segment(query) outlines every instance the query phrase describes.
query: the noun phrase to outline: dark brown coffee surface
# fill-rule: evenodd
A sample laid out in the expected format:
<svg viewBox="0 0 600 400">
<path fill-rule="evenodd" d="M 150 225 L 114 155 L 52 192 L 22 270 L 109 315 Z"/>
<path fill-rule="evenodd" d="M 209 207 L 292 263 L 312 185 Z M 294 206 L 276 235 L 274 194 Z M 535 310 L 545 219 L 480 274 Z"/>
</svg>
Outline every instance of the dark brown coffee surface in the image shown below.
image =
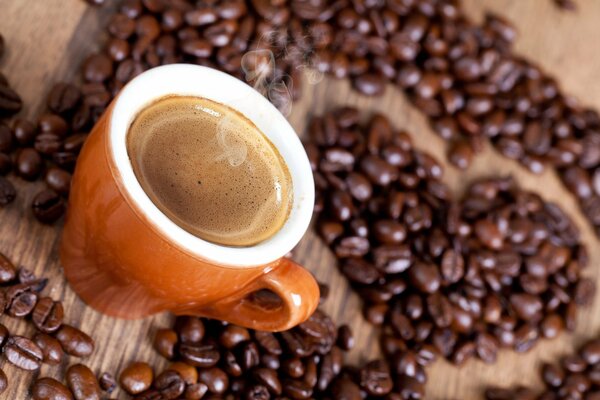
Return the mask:
<svg viewBox="0 0 600 400">
<path fill-rule="evenodd" d="M 179 226 L 198 237 L 219 244 L 231 246 L 251 246 L 269 238 L 279 230 L 287 219 L 292 202 L 291 178 L 287 166 L 273 145 L 256 126 L 239 113 L 228 107 L 204 98 L 178 96 L 162 98 L 140 112 L 130 127 L 127 140 L 128 153 L 135 173 L 141 185 L 156 206 Z"/>
</svg>

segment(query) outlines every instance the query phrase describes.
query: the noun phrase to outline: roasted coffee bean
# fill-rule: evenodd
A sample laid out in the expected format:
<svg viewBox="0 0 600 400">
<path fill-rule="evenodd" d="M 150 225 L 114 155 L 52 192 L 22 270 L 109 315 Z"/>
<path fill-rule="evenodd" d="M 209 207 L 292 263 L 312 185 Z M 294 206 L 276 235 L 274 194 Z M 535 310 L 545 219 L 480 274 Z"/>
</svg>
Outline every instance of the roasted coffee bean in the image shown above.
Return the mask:
<svg viewBox="0 0 600 400">
<path fill-rule="evenodd" d="M 196 368 L 190 365 L 183 362 L 174 362 L 167 368 L 178 373 L 186 384 L 187 385 L 191 385 L 195 384 L 198 380 L 198 374 Z"/>
<path fill-rule="evenodd" d="M 69 325 L 63 324 L 56 333 L 55 337 L 60 343 L 65 352 L 70 355 L 80 357 L 87 357 L 94 351 L 94 342 L 90 336 L 76 328 Z"/>
<path fill-rule="evenodd" d="M 102 82 L 108 79 L 113 73 L 113 63 L 110 58 L 103 54 L 95 54 L 88 57 L 85 61 L 83 67 L 83 74 L 85 79 L 90 82 Z"/>
<path fill-rule="evenodd" d="M 11 151 L 13 139 L 13 135 L 10 128 L 6 125 L 2 123 L 0 123 L 0 152 L 7 153 Z"/>
<path fill-rule="evenodd" d="M 216 367 L 201 369 L 199 372 L 199 382 L 203 383 L 208 387 L 208 391 L 212 393 L 217 395 L 222 394 L 228 389 L 229 383 L 228 375 L 221 369 Z"/>
<path fill-rule="evenodd" d="M 16 168 L 19 175 L 23 178 L 27 180 L 35 180 L 40 174 L 42 172 L 43 164 L 40 154 L 36 150 L 32 148 L 25 148 L 19 152 L 16 161 Z"/>
<path fill-rule="evenodd" d="M 50 189 L 45 189 L 38 193 L 34 198 L 32 202 L 32 211 L 37 220 L 43 223 L 50 224 L 54 222 L 64 214 L 65 210 L 65 203 L 58 193 Z"/>
<path fill-rule="evenodd" d="M 151 367 L 147 363 L 141 362 L 134 362 L 127 366 L 121 373 L 119 377 L 119 383 L 124 390 L 131 395 L 135 395 L 143 392 L 149 388 L 153 380 L 153 372 Z"/>
<path fill-rule="evenodd" d="M 254 334 L 254 338 L 261 348 L 270 354 L 277 355 L 281 355 L 282 353 L 281 345 L 275 336 L 271 332 L 256 331 Z"/>
<path fill-rule="evenodd" d="M 250 340 L 250 334 L 248 330 L 244 328 L 233 325 L 228 325 L 222 332 L 219 338 L 219 341 L 221 345 L 228 349 L 232 349 L 241 343 Z"/>
<path fill-rule="evenodd" d="M 205 368 L 214 366 L 218 363 L 220 356 L 218 349 L 212 345 L 202 345 L 180 344 L 178 350 L 183 360 L 188 363 L 195 366 Z"/>
<path fill-rule="evenodd" d="M 28 284 L 18 284 L 10 287 L 5 291 L 6 307 L 6 313 L 11 316 L 15 317 L 22 318 L 28 315 L 33 311 L 38 299 L 37 294 L 31 290 L 31 286 Z"/>
<path fill-rule="evenodd" d="M 60 344 L 57 339 L 44 333 L 36 333 L 32 339 L 37 346 L 41 349 L 43 356 L 43 362 L 49 364 L 53 365 L 60 364 L 62 360 L 64 352 Z"/>
<path fill-rule="evenodd" d="M 16 197 L 16 190 L 12 182 L 5 178 L 0 176 L 0 206 L 5 206 L 13 202 Z M 0 276 L 0 280 L 2 279 Z"/>
<path fill-rule="evenodd" d="M 68 172 L 59 168 L 53 167 L 48 169 L 46 173 L 45 180 L 48 186 L 52 189 L 58 193 L 62 195 L 68 195 L 70 188 L 71 178 L 71 174 Z"/>
<path fill-rule="evenodd" d="M 76 86 L 63 82 L 61 82 L 54 85 L 54 86 L 50 91 L 47 102 L 48 102 L 48 107 L 54 112 L 60 114 L 73 110 L 78 104 L 81 97 L 80 91 Z"/>
<path fill-rule="evenodd" d="M 9 116 L 15 114 L 21 110 L 23 104 L 21 98 L 16 92 L 6 85 L 0 84 L 0 116 Z"/>
<path fill-rule="evenodd" d="M 10 336 L 3 348 L 4 355 L 9 362 L 19 368 L 26 370 L 36 370 L 40 368 L 43 357 L 42 351 L 34 342 L 27 338 L 14 335 L 16 336 Z"/>
<path fill-rule="evenodd" d="M 369 395 L 378 396 L 382 396 L 387 394 L 392 390 L 393 384 L 389 369 L 388 368 L 384 361 L 373 361 L 363 367 L 360 372 L 360 386 L 366 390 Z"/>
<path fill-rule="evenodd" d="M 6 375 L 3 370 L 0 370 L 0 394 L 1 394 L 6 391 L 6 390 L 8 387 L 8 380 Z M 1 50 L 0 48 L 0 52 L 1 54 Z M 1 43 L 0 45 L 1 47 Z"/>
<path fill-rule="evenodd" d="M 179 336 L 181 342 L 185 344 L 194 344 L 198 343 L 202 340 L 204 336 L 205 330 L 203 322 L 199 318 L 193 317 L 178 317 L 175 324 L 175 330 Z"/>
<path fill-rule="evenodd" d="M 153 386 L 163 397 L 171 399 L 177 398 L 182 395 L 185 389 L 185 383 L 180 375 L 175 371 L 170 370 L 166 370 L 156 377 L 153 383 Z"/>
<path fill-rule="evenodd" d="M 277 374 L 276 370 L 265 368 L 258 368 L 253 371 L 253 375 L 256 381 L 260 384 L 264 386 L 268 391 L 274 395 L 281 395 L 282 391 L 282 387 Z"/>
<path fill-rule="evenodd" d="M 168 359 L 172 359 L 175 353 L 175 347 L 177 344 L 178 339 L 177 334 L 174 330 L 168 329 L 159 329 L 156 333 L 154 339 L 154 347 L 160 355 Z"/>
<path fill-rule="evenodd" d="M 62 145 L 62 140 L 58 135 L 51 133 L 44 133 L 37 136 L 34 142 L 34 149 L 38 151 L 41 154 L 49 156 L 57 152 L 61 149 Z"/>
<path fill-rule="evenodd" d="M 346 351 L 351 350 L 354 346 L 354 338 L 351 330 L 348 325 L 342 325 L 338 330 L 337 339 L 337 343 L 339 347 Z"/>
<path fill-rule="evenodd" d="M 52 378 L 44 377 L 36 380 L 31 390 L 31 395 L 34 400 L 73 400 L 73 396 L 70 390 L 62 383 Z"/>
<path fill-rule="evenodd" d="M 59 329 L 63 321 L 64 312 L 63 307 L 61 302 L 57 302 L 48 297 L 44 297 L 39 299 L 33 310 L 32 320 L 37 329 L 43 332 L 50 333 Z"/>
<path fill-rule="evenodd" d="M 24 146 L 31 145 L 33 142 L 37 133 L 35 125 L 29 121 L 21 118 L 17 118 L 13 120 L 12 129 L 14 136 L 16 140 L 19 145 Z"/>
<path fill-rule="evenodd" d="M 100 376 L 99 380 L 99 385 L 102 390 L 108 393 L 112 393 L 116 387 L 117 383 L 113 375 L 109 373 L 105 372 Z"/>
<path fill-rule="evenodd" d="M 466 170 L 470 165 L 472 161 L 473 155 L 473 151 L 471 147 L 467 142 L 463 141 L 456 141 L 449 150 L 448 157 L 449 162 L 456 167 L 462 170 Z"/>
<path fill-rule="evenodd" d="M 71 391 L 76 400 L 100 400 L 101 396 L 101 392 L 99 384 L 93 372 L 86 366 L 82 364 L 76 364 L 68 367 L 66 374 L 66 380 Z"/>
<path fill-rule="evenodd" d="M 9 173 L 12 170 L 13 166 L 13 161 L 9 155 L 4 153 L 0 153 L 0 175 L 5 175 Z"/>
<path fill-rule="evenodd" d="M 11 281 L 15 279 L 17 273 L 16 269 L 12 263 L 4 254 L 0 253 L 0 283 L 6 283 Z"/>
</svg>

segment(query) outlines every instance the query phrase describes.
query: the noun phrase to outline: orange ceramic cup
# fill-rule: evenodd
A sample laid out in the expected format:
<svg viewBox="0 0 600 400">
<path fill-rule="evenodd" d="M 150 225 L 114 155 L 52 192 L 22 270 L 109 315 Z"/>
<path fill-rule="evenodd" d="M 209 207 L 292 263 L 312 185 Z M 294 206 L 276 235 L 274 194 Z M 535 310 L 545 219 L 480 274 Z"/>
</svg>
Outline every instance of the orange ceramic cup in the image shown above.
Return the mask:
<svg viewBox="0 0 600 400">
<path fill-rule="evenodd" d="M 74 290 L 89 305 L 106 314 L 129 319 L 138 318 L 164 311 L 215 318 L 255 329 L 274 331 L 284 330 L 304 321 L 314 312 L 319 300 L 318 286 L 312 275 L 300 266 L 283 257 L 298 243 L 308 227 L 314 205 L 314 184 L 308 158 L 296 134 L 285 118 L 263 96 L 241 81 L 221 72 L 204 67 L 179 64 L 152 69 L 135 78 L 121 92 L 95 126 L 81 151 L 73 178 L 68 213 L 61 243 L 61 259 L 67 279 Z M 293 183 L 293 207 L 284 226 L 270 239 L 250 247 L 227 247 L 201 240 L 176 225 L 152 203 L 135 177 L 126 149 L 126 133 L 136 114 L 148 104 L 166 95 L 189 95 L 203 97 L 232 107 L 254 122 L 276 147 L 288 165 Z M 277 294 L 281 300 L 275 307 L 264 307 L 249 294 L 265 288 Z"/>
</svg>

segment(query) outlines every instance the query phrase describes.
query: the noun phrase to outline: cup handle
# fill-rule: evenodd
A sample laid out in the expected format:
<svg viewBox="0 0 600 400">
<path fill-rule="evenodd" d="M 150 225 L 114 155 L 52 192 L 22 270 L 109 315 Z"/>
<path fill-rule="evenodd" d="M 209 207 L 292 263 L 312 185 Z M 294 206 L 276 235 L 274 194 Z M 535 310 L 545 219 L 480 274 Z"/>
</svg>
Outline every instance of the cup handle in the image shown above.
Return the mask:
<svg viewBox="0 0 600 400">
<path fill-rule="evenodd" d="M 269 331 L 281 331 L 289 329 L 303 322 L 312 315 L 319 303 L 319 288 L 317 282 L 310 272 L 289 259 L 283 258 L 274 268 L 257 278 L 249 285 L 233 297 L 227 297 L 201 309 L 200 314 L 209 318 L 224 319 L 238 325 L 258 330 Z M 277 307 L 265 308 L 249 297 L 252 293 L 265 288 L 275 293 L 281 300 Z"/>
</svg>

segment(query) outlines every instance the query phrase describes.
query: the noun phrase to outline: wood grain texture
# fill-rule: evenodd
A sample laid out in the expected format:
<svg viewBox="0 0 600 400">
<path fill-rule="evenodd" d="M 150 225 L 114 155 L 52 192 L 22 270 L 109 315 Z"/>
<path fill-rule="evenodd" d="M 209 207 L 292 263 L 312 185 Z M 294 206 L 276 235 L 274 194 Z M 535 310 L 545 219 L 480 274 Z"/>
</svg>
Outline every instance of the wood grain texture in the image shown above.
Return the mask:
<svg viewBox="0 0 600 400">
<path fill-rule="evenodd" d="M 54 80 L 72 80 L 76 75 L 81 61 L 104 42 L 103 26 L 118 0 L 114 0 L 101 9 L 89 7 L 81 0 L 0 0 L 0 31 L 7 41 L 8 52 L 0 62 L 0 68 L 27 103 L 23 114 L 32 117 L 44 109 L 45 95 Z M 67 286 L 62 276 L 57 254 L 61 226 L 42 226 L 33 220 L 29 206 L 32 197 L 41 186 L 13 179 L 19 189 L 17 201 L 0 211 L 0 251 L 8 255 L 16 264 L 25 266 L 50 279 L 49 294 L 64 301 L 68 322 L 90 333 L 96 340 L 97 350 L 85 363 L 96 372 L 116 372 L 133 359 L 151 362 L 159 370 L 167 363 L 152 350 L 150 342 L 155 329 L 169 325 L 171 317 L 165 314 L 139 321 L 127 322 L 103 316 L 85 306 Z M 579 98 L 583 103 L 600 109 L 600 56 L 596 51 L 600 28 L 596 18 L 600 15 L 600 1 L 580 0 L 578 13 L 560 12 L 550 0 L 463 0 L 463 6 L 473 19 L 480 21 L 485 10 L 493 10 L 514 22 L 520 33 L 516 46 L 517 51 L 557 77 L 564 91 Z M 585 339 L 599 334 L 600 322 L 600 295 L 592 307 L 579 314 L 577 332 L 540 345 L 525 355 L 504 351 L 495 365 L 489 366 L 473 359 L 459 369 L 441 361 L 430 369 L 427 390 L 427 399 L 479 399 L 483 387 L 489 384 L 511 385 L 516 384 L 540 386 L 537 370 L 540 364 L 567 352 Z M 383 97 L 376 99 L 365 98 L 352 92 L 347 82 L 327 79 L 316 85 L 305 87 L 303 100 L 295 104 L 290 120 L 300 134 L 304 131 L 309 117 L 340 105 L 352 105 L 365 110 L 365 116 L 372 111 L 389 115 L 395 125 L 409 131 L 417 146 L 445 161 L 445 145 L 429 127 L 424 117 L 406 101 L 401 92 L 390 86 Z M 332 256 L 311 230 L 294 252 L 294 258 L 315 273 L 318 279 L 331 285 L 331 295 L 324 308 L 337 322 L 351 324 L 358 344 L 347 359 L 352 362 L 360 362 L 378 355 L 377 332 L 362 319 L 360 301 L 337 271 Z M 586 274 L 599 278 L 600 245 L 579 211 L 573 197 L 566 192 L 555 175 L 551 171 L 537 177 L 529 174 L 514 162 L 506 160 L 488 148 L 463 175 L 448 166 L 444 179 L 459 195 L 467 183 L 480 176 L 513 174 L 522 185 L 563 206 L 574 218 L 590 251 L 591 264 Z M 9 390 L 0 397 L 7 399 L 27 399 L 30 384 L 37 376 L 51 376 L 62 380 L 66 367 L 80 360 L 68 357 L 59 367 L 44 366 L 37 374 L 19 370 L 2 360 L 0 366 L 9 377 Z M 29 335 L 34 332 L 31 324 L 4 316 L 0 320 L 14 333 Z M 126 398 L 122 392 L 115 392 L 113 398 Z"/>
</svg>

